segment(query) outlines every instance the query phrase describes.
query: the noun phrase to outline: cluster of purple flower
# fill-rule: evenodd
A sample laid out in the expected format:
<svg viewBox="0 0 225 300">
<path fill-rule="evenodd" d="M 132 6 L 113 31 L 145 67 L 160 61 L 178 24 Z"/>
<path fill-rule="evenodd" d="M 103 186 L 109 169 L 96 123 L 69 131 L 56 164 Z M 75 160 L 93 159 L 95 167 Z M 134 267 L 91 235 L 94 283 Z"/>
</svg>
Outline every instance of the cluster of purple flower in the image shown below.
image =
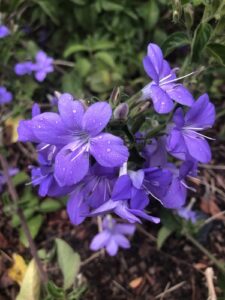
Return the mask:
<svg viewBox="0 0 225 300">
<path fill-rule="evenodd" d="M 19 63 L 16 64 L 14 68 L 15 73 L 19 76 L 22 76 L 27 74 L 29 75 L 33 72 L 34 72 L 34 76 L 37 81 L 41 82 L 46 78 L 47 74 L 53 72 L 54 70 L 53 64 L 53 60 L 52 58 L 47 56 L 47 54 L 43 51 L 38 51 L 35 57 L 35 62 L 30 61 L 26 61 Z"/>
<path fill-rule="evenodd" d="M 142 218 L 158 224 L 160 219 L 149 214 L 146 210 L 155 198 L 165 207 L 173 209 L 181 209 L 185 203 L 188 187 L 188 178 L 197 176 L 197 162 L 207 163 L 211 158 L 211 152 L 205 136 L 199 132 L 212 126 L 215 119 L 215 110 L 207 95 L 202 95 L 196 102 L 183 84 L 178 84 L 175 71 L 170 69 L 168 62 L 164 60 L 161 49 L 156 44 L 149 44 L 148 49 L 148 54 L 144 59 L 144 68 L 153 81 L 142 90 L 141 101 L 151 100 L 156 111 L 161 114 L 170 112 L 174 107 L 174 101 L 190 107 L 185 114 L 180 106 L 174 112 L 172 122 L 166 126 L 165 130 L 147 144 L 137 141 L 140 154 L 145 160 L 144 165 L 140 165 L 129 158 L 130 144 L 122 138 L 112 134 L 113 126 L 109 126 L 112 118 L 112 107 L 106 102 L 98 102 L 87 107 L 85 102 L 80 100 L 74 100 L 70 94 L 60 94 L 58 101 L 58 113 L 48 112 L 41 113 L 38 106 L 34 105 L 31 120 L 21 121 L 18 129 L 19 140 L 25 142 L 29 141 L 37 144 L 39 167 L 32 167 L 32 179 L 33 185 L 39 185 L 39 195 L 44 196 L 48 195 L 55 197 L 69 194 L 67 206 L 68 215 L 73 224 L 79 224 L 91 216 L 105 216 L 103 223 L 103 230 L 92 240 L 91 249 L 95 250 L 105 247 L 109 255 L 115 255 L 119 247 L 128 248 L 130 244 L 123 234 L 133 234 L 134 226 L 130 224 L 118 224 L 107 214 L 113 213 L 129 223 L 141 222 Z M 179 168 L 168 159 L 170 155 L 182 161 Z M 141 135 L 144 142 L 146 133 L 131 132 L 136 136 Z"/>
</svg>

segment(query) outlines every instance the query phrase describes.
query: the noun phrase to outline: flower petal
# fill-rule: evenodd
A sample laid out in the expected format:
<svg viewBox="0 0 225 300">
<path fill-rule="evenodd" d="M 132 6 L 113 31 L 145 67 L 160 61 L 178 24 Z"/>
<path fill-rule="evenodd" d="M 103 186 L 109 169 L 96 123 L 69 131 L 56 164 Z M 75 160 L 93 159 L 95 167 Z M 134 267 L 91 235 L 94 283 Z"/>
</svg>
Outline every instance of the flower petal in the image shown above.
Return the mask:
<svg viewBox="0 0 225 300">
<path fill-rule="evenodd" d="M 40 141 L 40 139 L 36 137 L 36 135 L 34 133 L 34 125 L 32 120 L 23 120 L 19 122 L 19 125 L 17 129 L 18 135 L 18 140 L 24 142 L 30 142 L 39 143 Z"/>
<path fill-rule="evenodd" d="M 90 152 L 95 158 L 100 165 L 107 167 L 113 167 L 120 166 L 125 162 L 127 161 L 129 155 L 127 147 L 124 144 L 122 139 L 111 134 L 105 133 L 103 133 L 91 139 L 90 146 Z"/>
<path fill-rule="evenodd" d="M 38 71 L 34 73 L 36 74 L 34 75 L 36 80 L 40 82 L 44 81 L 45 78 L 47 74 L 46 72 L 41 70 L 42 71 Z"/>
<path fill-rule="evenodd" d="M 167 151 L 172 155 L 180 159 L 184 160 L 188 151 L 185 143 L 184 138 L 180 130 L 174 129 L 172 129 L 169 134 L 167 138 Z"/>
<path fill-rule="evenodd" d="M 74 101 L 72 95 L 68 94 L 69 93 L 65 93 L 60 96 L 58 103 L 58 107 L 61 118 L 65 125 L 70 129 L 81 129 L 82 124 L 82 120 L 84 113 L 84 108 L 82 104 L 78 101 Z"/>
<path fill-rule="evenodd" d="M 113 237 L 114 240 L 117 244 L 119 246 L 122 248 L 126 249 L 130 248 L 130 243 L 128 239 L 124 236 L 121 234 L 114 234 Z"/>
<path fill-rule="evenodd" d="M 153 102 L 154 108 L 159 114 L 165 114 L 171 112 L 174 106 L 174 104 L 170 97 L 169 96 L 163 89 L 156 85 L 152 85 L 151 88 L 151 98 Z"/>
<path fill-rule="evenodd" d="M 158 45 L 151 43 L 148 45 L 148 49 L 147 54 L 151 61 L 158 75 L 160 74 L 162 70 L 163 64 L 164 58 L 163 60 L 163 55 L 162 51 Z"/>
<path fill-rule="evenodd" d="M 122 234 L 133 235 L 135 231 L 136 228 L 135 225 L 129 224 L 116 224 L 115 227 L 115 231 Z"/>
<path fill-rule="evenodd" d="M 184 185 L 182 185 L 180 180 L 176 177 L 174 177 L 170 186 L 165 196 L 161 199 L 161 203 L 167 208 L 174 209 L 182 207 L 186 201 L 187 191 Z"/>
<path fill-rule="evenodd" d="M 211 159 L 211 150 L 209 145 L 207 141 L 202 137 L 197 135 L 198 134 L 194 132 L 190 132 L 190 134 L 187 130 L 184 135 L 184 139 L 189 153 L 193 158 L 202 163 L 208 163 Z"/>
<path fill-rule="evenodd" d="M 107 253 L 111 256 L 115 256 L 117 254 L 118 250 L 118 246 L 114 239 L 112 238 L 111 238 L 108 243 L 106 247 L 106 249 Z"/>
<path fill-rule="evenodd" d="M 71 195 L 67 203 L 67 212 L 69 217 L 72 224 L 78 225 L 82 223 L 85 219 L 88 214 L 89 210 L 89 209 L 88 205 L 84 202 L 83 195 L 81 192 L 76 192 Z"/>
<path fill-rule="evenodd" d="M 91 136 L 95 136 L 101 132 L 106 126 L 111 118 L 112 112 L 111 106 L 106 102 L 99 102 L 90 106 L 84 114 L 82 126 L 84 130 L 88 132 Z"/>
<path fill-rule="evenodd" d="M 90 249 L 94 251 L 96 251 L 104 247 L 108 244 L 109 241 L 111 236 L 109 231 L 103 230 L 105 231 L 103 231 L 98 234 L 93 238 L 91 243 L 90 245 Z"/>
<path fill-rule="evenodd" d="M 70 151 L 71 145 L 69 144 L 59 151 L 59 152 L 56 157 L 55 162 L 55 177 L 57 181 L 60 186 L 71 185 L 75 184 L 82 180 L 87 173 L 89 168 L 89 153 L 84 151 L 83 151 L 82 147 L 75 150 L 77 151 Z"/>
<path fill-rule="evenodd" d="M 55 113 L 49 112 L 48 114 L 47 112 L 41 114 L 32 119 L 35 134 L 38 139 L 43 142 L 47 144 L 58 145 L 63 145 L 67 144 L 71 142 L 71 136 L 68 132 L 63 123 L 59 115 Z"/>
<path fill-rule="evenodd" d="M 215 121 L 215 107 L 209 100 L 208 94 L 204 94 L 197 99 L 199 100 L 197 100 L 186 114 L 185 118 L 185 122 L 186 126 L 194 127 L 199 128 L 211 128 Z"/>
<path fill-rule="evenodd" d="M 151 59 L 147 56 L 145 56 L 143 60 L 143 64 L 145 72 L 147 73 L 149 77 L 153 79 L 155 83 L 158 83 L 159 81 L 159 75 L 155 69 L 153 63 L 152 65 Z"/>
<path fill-rule="evenodd" d="M 116 201 L 119 200 L 125 200 L 130 198 L 131 197 L 131 193 L 132 183 L 130 177 L 127 175 L 121 175 L 117 180 L 114 186 L 112 194 L 112 200 Z"/>
<path fill-rule="evenodd" d="M 117 205 L 118 205 L 118 201 L 114 201 L 110 199 L 111 200 L 109 200 L 100 206 L 89 213 L 89 216 L 94 216 L 107 213 L 114 210 Z"/>
<path fill-rule="evenodd" d="M 184 126 L 184 114 L 182 108 L 178 108 L 174 113 L 173 117 L 173 121 L 176 125 L 176 127 L 181 128 Z"/>
<path fill-rule="evenodd" d="M 160 223 L 160 219 L 157 217 L 156 217 L 149 215 L 142 210 L 130 209 L 130 212 L 137 216 L 147 220 L 149 221 L 157 224 Z"/>
<path fill-rule="evenodd" d="M 194 103 L 194 99 L 190 92 L 181 84 L 172 84 L 168 85 L 164 85 L 164 89 L 170 97 L 172 99 L 178 103 L 182 104 L 183 105 L 190 106 Z M 167 87 L 167 86 L 168 86 L 168 90 Z"/>
</svg>

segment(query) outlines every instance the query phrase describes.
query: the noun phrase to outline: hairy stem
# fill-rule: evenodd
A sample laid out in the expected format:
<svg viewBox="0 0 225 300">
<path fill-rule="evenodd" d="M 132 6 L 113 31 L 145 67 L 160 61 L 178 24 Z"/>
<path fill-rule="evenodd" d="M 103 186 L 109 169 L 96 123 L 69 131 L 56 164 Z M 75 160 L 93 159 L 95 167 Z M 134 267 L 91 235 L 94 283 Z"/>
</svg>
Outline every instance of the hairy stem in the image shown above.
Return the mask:
<svg viewBox="0 0 225 300">
<path fill-rule="evenodd" d="M 36 246 L 33 240 L 28 226 L 23 212 L 22 210 L 18 205 L 18 199 L 19 201 L 18 195 L 11 179 L 8 171 L 9 169 L 8 164 L 6 160 L 3 156 L 4 155 L 0 154 L 0 160 L 2 167 L 4 176 L 5 176 L 7 183 L 9 193 L 14 204 L 16 208 L 17 213 L 21 223 L 22 228 L 28 240 L 31 253 L 35 261 L 39 271 L 41 279 L 43 283 L 47 283 L 48 280 L 47 275 L 44 270 L 41 262 L 38 256 Z"/>
</svg>

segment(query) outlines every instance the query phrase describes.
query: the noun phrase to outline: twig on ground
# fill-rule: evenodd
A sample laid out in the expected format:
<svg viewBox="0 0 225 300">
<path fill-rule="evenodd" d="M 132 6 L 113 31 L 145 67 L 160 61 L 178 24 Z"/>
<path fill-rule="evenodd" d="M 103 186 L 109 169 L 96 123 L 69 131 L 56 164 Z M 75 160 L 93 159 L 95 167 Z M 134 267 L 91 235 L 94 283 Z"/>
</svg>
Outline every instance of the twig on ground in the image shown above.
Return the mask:
<svg viewBox="0 0 225 300">
<path fill-rule="evenodd" d="M 93 254 L 85 260 L 81 262 L 81 265 L 82 267 L 86 265 L 92 261 L 93 260 L 100 256 L 102 254 L 101 251 L 99 251 Z"/>
<path fill-rule="evenodd" d="M 166 285 L 166 286 L 160 298 L 160 300 L 164 300 L 163 299 L 167 292 L 170 286 L 170 282 L 169 281 Z"/>
<path fill-rule="evenodd" d="M 213 281 L 214 273 L 212 268 L 210 267 L 208 267 L 205 271 L 205 275 L 207 283 L 208 289 L 208 299 L 206 300 L 217 300 L 217 298 L 214 285 Z"/>
<path fill-rule="evenodd" d="M 14 204 L 16 208 L 17 213 L 21 223 L 22 228 L 27 239 L 28 240 L 31 253 L 35 261 L 39 271 L 41 279 L 43 283 L 47 283 L 48 280 L 47 275 L 44 270 L 41 262 L 38 256 L 36 246 L 33 240 L 22 210 L 18 205 L 19 198 L 18 197 L 16 190 L 10 177 L 9 174 L 8 170 L 9 170 L 8 164 L 5 158 L 0 153 L 0 160 L 2 167 L 3 173 L 6 179 L 7 184 L 9 193 Z"/>
<path fill-rule="evenodd" d="M 183 281 L 175 285 L 163 292 L 159 294 L 154 298 L 156 299 L 160 299 L 161 297 L 166 295 L 176 290 L 182 286 L 187 282 Z"/>
</svg>

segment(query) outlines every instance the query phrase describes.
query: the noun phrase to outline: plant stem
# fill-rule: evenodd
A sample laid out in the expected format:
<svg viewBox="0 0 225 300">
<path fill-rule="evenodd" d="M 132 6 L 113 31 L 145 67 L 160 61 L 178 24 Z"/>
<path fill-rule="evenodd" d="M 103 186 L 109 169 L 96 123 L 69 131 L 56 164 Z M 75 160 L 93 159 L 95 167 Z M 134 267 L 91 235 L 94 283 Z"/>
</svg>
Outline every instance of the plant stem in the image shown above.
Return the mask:
<svg viewBox="0 0 225 300">
<path fill-rule="evenodd" d="M 194 245 L 211 260 L 222 273 L 225 274 L 225 265 L 224 265 L 219 261 L 216 259 L 214 255 L 213 255 L 201 244 L 192 236 L 188 233 L 185 233 L 186 238 Z"/>
<path fill-rule="evenodd" d="M 0 154 L 0 160 L 2 167 L 4 176 L 5 176 L 8 188 L 9 193 L 14 204 L 16 208 L 17 213 L 20 220 L 23 231 L 26 236 L 29 243 L 31 253 L 35 261 L 39 271 L 41 279 L 43 283 L 47 283 L 48 280 L 47 275 L 44 270 L 41 262 L 38 256 L 36 246 L 31 235 L 30 231 L 25 218 L 24 214 L 22 210 L 18 205 L 18 199 L 19 201 L 18 195 L 11 179 L 8 171 L 9 169 L 8 164 L 6 160 L 3 156 L 4 155 Z"/>
</svg>

